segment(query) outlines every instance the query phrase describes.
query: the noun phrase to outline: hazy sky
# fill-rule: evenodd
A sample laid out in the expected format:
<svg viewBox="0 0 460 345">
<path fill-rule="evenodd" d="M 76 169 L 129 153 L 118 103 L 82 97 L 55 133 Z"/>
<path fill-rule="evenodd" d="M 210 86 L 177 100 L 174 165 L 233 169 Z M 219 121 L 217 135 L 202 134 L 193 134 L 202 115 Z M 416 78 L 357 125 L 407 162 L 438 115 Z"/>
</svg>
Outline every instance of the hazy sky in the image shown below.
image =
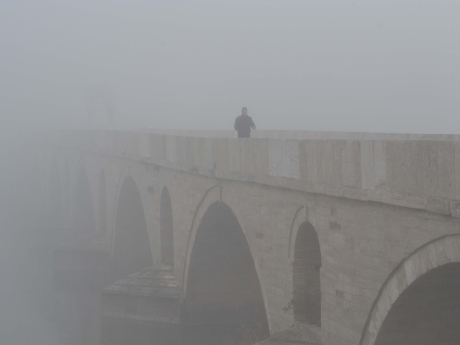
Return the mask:
<svg viewBox="0 0 460 345">
<path fill-rule="evenodd" d="M 260 129 L 292 129 L 393 132 L 460 132 L 460 1 L 416 1 L 384 0 L 380 1 L 270 0 L 202 0 L 101 1 L 1 0 L 0 5 L 0 112 L 2 128 L 57 126 L 84 126 L 88 123 L 87 95 L 94 87 L 111 89 L 116 122 L 120 126 L 140 127 L 230 129 L 242 106 L 246 106 Z M 104 110 L 95 110 L 96 118 L 103 116 Z"/>
</svg>

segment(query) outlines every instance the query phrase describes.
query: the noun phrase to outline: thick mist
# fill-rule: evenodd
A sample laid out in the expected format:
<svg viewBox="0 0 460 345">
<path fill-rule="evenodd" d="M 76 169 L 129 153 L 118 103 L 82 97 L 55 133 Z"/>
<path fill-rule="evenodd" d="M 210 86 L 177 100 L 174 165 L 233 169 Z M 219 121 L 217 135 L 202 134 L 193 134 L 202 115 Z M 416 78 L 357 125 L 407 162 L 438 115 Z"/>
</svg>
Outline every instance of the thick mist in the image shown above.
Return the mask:
<svg viewBox="0 0 460 345">
<path fill-rule="evenodd" d="M 43 158 L 32 155 L 31 133 L 49 129 L 233 129 L 234 120 L 245 106 L 257 125 L 258 130 L 275 129 L 320 131 L 414 133 L 458 133 L 460 108 L 460 1 L 408 1 L 278 0 L 190 0 L 114 1 L 1 0 L 0 6 L 0 345 L 81 345 L 68 334 L 85 333 L 62 327 L 56 310 L 59 303 L 72 314 L 79 300 L 66 301 L 65 293 L 57 297 L 53 290 L 53 250 L 57 246 L 56 234 L 43 219 L 37 220 L 35 207 L 45 207 L 39 191 L 46 195 L 55 176 L 43 168 L 41 181 L 35 165 Z M 139 213 L 131 213 L 134 202 L 127 197 L 124 227 L 130 227 Z M 132 241 L 132 249 L 148 242 L 141 235 Z M 64 186 L 77 185 L 78 177 L 72 176 Z M 91 210 L 91 195 L 81 199 L 90 200 L 83 208 Z M 201 274 L 202 264 L 191 267 Z M 256 290 L 251 292 L 264 304 Z M 206 257 L 204 262 L 216 263 Z M 269 332 L 263 323 L 264 334 Z"/>
<path fill-rule="evenodd" d="M 230 129 L 242 106 L 247 106 L 259 129 L 288 129 L 357 131 L 455 133 L 460 104 L 457 94 L 460 84 L 460 47 L 457 43 L 460 30 L 460 3 L 453 1 L 391 1 L 366 3 L 361 1 L 195 1 L 58 1 L 3 1 L 0 8 L 0 113 L 3 128 L 87 127 L 89 113 L 93 118 L 90 127 L 102 128 L 107 111 L 102 97 L 89 107 L 89 95 L 98 95 L 101 88 L 108 91 L 116 127 Z"/>
</svg>

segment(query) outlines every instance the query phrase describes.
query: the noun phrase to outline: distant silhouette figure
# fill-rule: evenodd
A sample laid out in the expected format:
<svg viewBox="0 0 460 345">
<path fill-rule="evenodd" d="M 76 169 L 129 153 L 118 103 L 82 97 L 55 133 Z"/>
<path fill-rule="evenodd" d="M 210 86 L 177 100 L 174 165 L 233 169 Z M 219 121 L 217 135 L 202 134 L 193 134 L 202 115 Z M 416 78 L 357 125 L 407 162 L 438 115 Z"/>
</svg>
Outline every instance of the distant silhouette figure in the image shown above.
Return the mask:
<svg viewBox="0 0 460 345">
<path fill-rule="evenodd" d="M 238 133 L 238 138 L 249 138 L 250 136 L 251 130 L 255 130 L 257 128 L 256 127 L 252 119 L 247 113 L 247 108 L 243 106 L 242 110 L 242 114 L 236 118 L 234 126 L 234 128 Z"/>
</svg>

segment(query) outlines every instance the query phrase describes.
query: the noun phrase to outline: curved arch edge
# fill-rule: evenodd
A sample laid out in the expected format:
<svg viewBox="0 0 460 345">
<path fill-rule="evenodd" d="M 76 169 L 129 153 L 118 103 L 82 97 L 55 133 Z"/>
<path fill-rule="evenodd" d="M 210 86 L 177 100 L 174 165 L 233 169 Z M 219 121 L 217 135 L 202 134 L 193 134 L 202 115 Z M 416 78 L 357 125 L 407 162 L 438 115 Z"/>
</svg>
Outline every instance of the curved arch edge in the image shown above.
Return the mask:
<svg viewBox="0 0 460 345">
<path fill-rule="evenodd" d="M 300 206 L 302 207 L 298 208 L 291 224 L 289 239 L 289 252 L 288 254 L 290 263 L 292 264 L 294 260 L 295 240 L 301 224 L 308 221 L 308 208 L 305 206 Z"/>
<path fill-rule="evenodd" d="M 460 234 L 452 234 L 440 237 L 429 242 L 418 248 L 408 256 L 402 260 L 394 270 L 389 275 L 383 284 L 371 308 L 362 333 L 359 345 L 373 345 L 377 337 L 381 327 L 392 306 L 398 298 L 405 290 L 409 286 L 419 277 L 433 269 L 449 263 L 460 262 Z"/>
<path fill-rule="evenodd" d="M 187 288 L 188 273 L 189 269 L 192 250 L 198 228 L 205 213 L 210 206 L 215 202 L 221 201 L 222 197 L 222 185 L 215 185 L 207 190 L 197 206 L 193 219 L 187 242 L 186 249 L 185 261 L 182 280 L 182 293 L 185 295 Z"/>
</svg>

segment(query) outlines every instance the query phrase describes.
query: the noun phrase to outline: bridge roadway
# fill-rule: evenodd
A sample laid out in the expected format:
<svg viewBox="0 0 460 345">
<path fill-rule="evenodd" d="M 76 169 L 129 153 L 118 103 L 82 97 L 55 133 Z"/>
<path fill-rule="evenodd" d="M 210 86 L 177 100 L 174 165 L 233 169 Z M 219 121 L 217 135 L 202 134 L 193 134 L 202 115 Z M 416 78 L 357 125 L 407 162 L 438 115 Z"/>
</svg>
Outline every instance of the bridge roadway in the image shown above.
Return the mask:
<svg viewBox="0 0 460 345">
<path fill-rule="evenodd" d="M 56 284 L 65 297 L 75 290 L 82 291 L 72 306 L 62 307 L 64 314 L 78 307 L 81 321 L 76 321 L 85 336 L 103 344 L 148 343 L 154 339 L 161 343 L 205 344 L 204 339 L 222 344 L 226 335 L 238 334 L 240 343 L 254 343 L 270 337 L 264 344 L 320 342 L 325 345 L 369 345 L 434 343 L 459 345 L 460 265 L 460 137 L 453 135 L 416 135 L 309 132 L 299 131 L 256 131 L 252 139 L 235 139 L 232 131 L 67 131 L 42 133 L 31 148 L 33 169 L 39 177 L 43 212 L 52 224 L 66 233 L 55 253 Z M 83 316 L 89 313 L 95 317 L 91 322 Z"/>
</svg>

